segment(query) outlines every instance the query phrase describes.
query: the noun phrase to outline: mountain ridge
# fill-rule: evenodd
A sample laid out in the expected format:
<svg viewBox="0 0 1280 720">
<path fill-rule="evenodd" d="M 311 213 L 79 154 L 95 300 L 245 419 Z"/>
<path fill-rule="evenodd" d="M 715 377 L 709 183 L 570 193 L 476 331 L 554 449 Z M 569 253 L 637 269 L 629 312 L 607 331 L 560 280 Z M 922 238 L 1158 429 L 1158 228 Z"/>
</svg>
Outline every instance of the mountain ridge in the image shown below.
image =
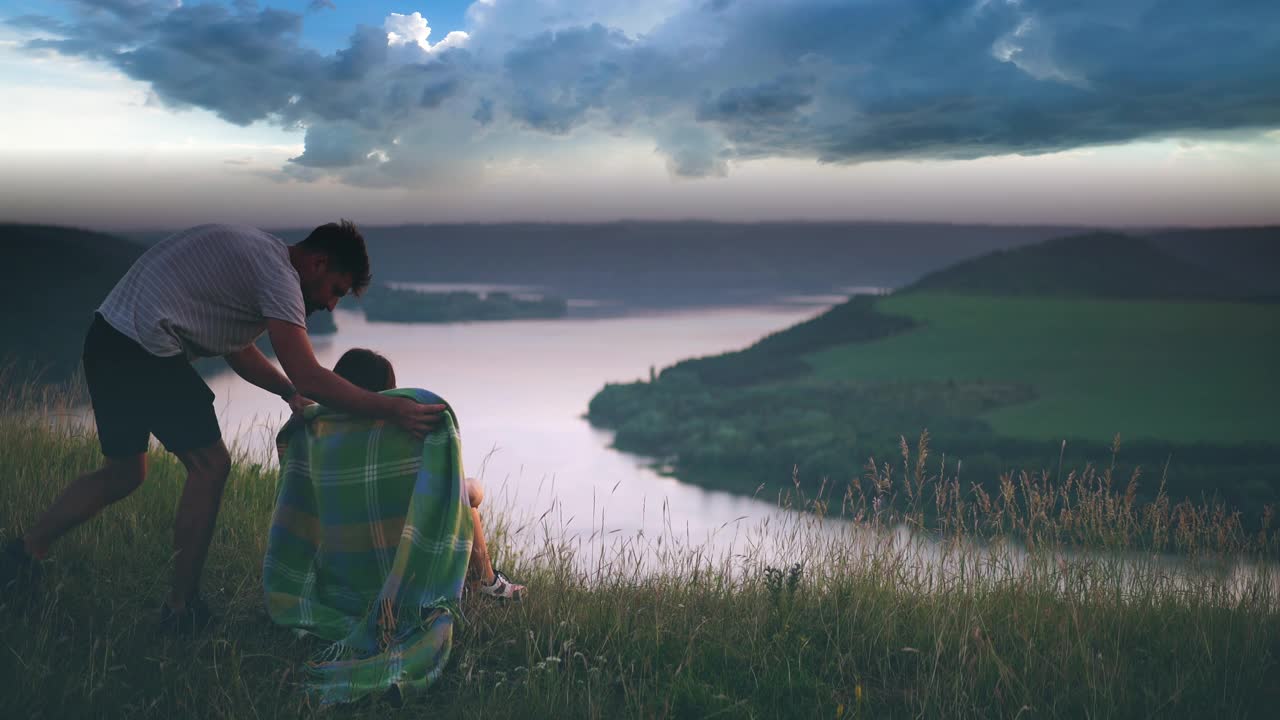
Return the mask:
<svg viewBox="0 0 1280 720">
<path fill-rule="evenodd" d="M 1240 291 L 1216 272 L 1193 264 L 1159 248 L 1148 238 L 1109 232 L 1093 232 L 1052 239 L 1031 245 L 997 251 L 959 262 L 945 269 L 927 274 L 900 292 L 945 292 L 994 295 L 1047 295 L 1120 299 L 1240 299 Z"/>
</svg>

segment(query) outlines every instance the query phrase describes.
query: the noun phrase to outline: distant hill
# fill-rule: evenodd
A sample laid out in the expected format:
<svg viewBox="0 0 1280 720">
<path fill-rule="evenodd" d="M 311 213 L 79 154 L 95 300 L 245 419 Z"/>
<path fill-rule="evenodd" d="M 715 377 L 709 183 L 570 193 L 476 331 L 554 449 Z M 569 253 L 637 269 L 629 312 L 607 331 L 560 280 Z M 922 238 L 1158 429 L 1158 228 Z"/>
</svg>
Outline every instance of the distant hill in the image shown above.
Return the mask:
<svg viewBox="0 0 1280 720">
<path fill-rule="evenodd" d="M 20 369 L 32 369 L 45 381 L 61 381 L 71 376 L 78 366 L 85 334 L 95 310 L 117 281 L 146 249 L 143 245 L 105 234 L 72 228 L 32 225 L 0 224 L 0 252 L 6 260 L 7 278 L 0 286 L 0 337 L 3 341 L 0 361 L 16 361 Z"/>
<path fill-rule="evenodd" d="M 919 278 L 922 274 L 992 250 L 1028 244 L 1079 230 L 1057 226 L 1011 226 L 876 222 L 769 222 L 753 223 L 620 221 L 604 223 L 530 223 L 361 226 L 369 246 L 375 281 L 536 285 L 551 295 L 619 302 L 632 306 L 671 307 L 762 302 L 788 294 L 837 293 L 850 286 L 898 287 Z M 290 243 L 303 239 L 311 228 L 271 230 Z M 141 233 L 131 236 L 148 243 L 158 241 L 166 233 Z"/>
<path fill-rule="evenodd" d="M 994 252 L 962 262 L 925 276 L 904 290 L 975 294 L 1030 296 L 1071 296 L 1105 298 L 1213 299 L 1239 297 L 1239 291 L 1220 275 L 1161 250 L 1149 239 L 1110 232 L 1096 232 L 1053 239 L 1032 245 Z"/>
<path fill-rule="evenodd" d="M 1147 236 L 1155 246 L 1179 258 L 1204 268 L 1227 279 L 1240 295 L 1275 298 L 1280 297 L 1280 226 L 1249 228 L 1225 228 L 1164 231 Z"/>
</svg>

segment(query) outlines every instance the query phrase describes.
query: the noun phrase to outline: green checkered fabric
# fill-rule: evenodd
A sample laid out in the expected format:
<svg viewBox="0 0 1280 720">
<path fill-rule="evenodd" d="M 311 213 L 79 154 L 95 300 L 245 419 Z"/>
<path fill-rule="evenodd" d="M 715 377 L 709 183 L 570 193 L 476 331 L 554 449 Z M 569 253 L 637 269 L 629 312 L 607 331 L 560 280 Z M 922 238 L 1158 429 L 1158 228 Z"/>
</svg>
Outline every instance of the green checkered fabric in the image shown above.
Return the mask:
<svg viewBox="0 0 1280 720">
<path fill-rule="evenodd" d="M 277 439 L 281 465 L 278 494 L 262 573 L 268 611 L 274 622 L 333 642 L 308 664 L 308 690 L 323 704 L 347 702 L 397 686 L 402 695 L 427 688 L 447 664 L 473 537 L 472 517 L 465 502 L 460 442 L 454 417 L 448 411 L 441 426 L 419 443 L 394 426 L 314 406 L 306 408 L 302 422 L 290 422 Z M 423 403 L 444 403 L 438 396 L 423 390 L 400 388 L 383 394 L 412 398 Z"/>
</svg>

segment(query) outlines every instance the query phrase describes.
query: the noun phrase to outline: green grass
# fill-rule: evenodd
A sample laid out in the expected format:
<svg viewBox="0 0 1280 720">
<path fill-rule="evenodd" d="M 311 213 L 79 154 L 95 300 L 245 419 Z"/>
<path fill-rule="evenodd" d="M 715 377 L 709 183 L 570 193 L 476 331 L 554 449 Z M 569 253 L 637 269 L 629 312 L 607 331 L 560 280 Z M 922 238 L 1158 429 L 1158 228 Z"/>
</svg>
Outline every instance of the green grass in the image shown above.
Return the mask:
<svg viewBox="0 0 1280 720">
<path fill-rule="evenodd" d="M 1039 398 L 982 415 L 999 435 L 1036 440 L 1083 439 L 1107 443 L 1118 433 L 1127 440 L 1154 439 L 1185 443 L 1274 443 L 1275 409 L 1280 402 L 1280 387 L 1273 370 L 1280 365 L 1280 305 L 1263 304 L 957 296 L 936 294 L 899 294 L 878 301 L 881 312 L 909 316 L 925 326 L 871 343 L 843 345 L 806 356 L 820 378 L 857 381 L 976 380 L 1029 383 Z"/>
<path fill-rule="evenodd" d="M 841 496 L 792 500 L 811 511 L 788 522 L 755 527 L 737 556 L 726 558 L 681 545 L 680 537 L 635 538 L 591 562 L 558 529 L 509 508 L 485 510 L 499 563 L 531 588 L 530 600 L 513 607 L 471 603 L 448 670 L 428 694 L 397 710 L 378 700 L 326 714 L 308 706 L 298 686 L 302 662 L 318 647 L 270 624 L 262 608 L 260 565 L 274 492 L 274 474 L 241 458 L 233 471 L 206 573 L 205 591 L 226 619 L 195 641 L 157 635 L 154 614 L 167 583 L 170 526 L 182 478 L 171 457 L 156 453 L 144 488 L 59 543 L 40 589 L 0 598 L 0 706 L 26 717 L 550 717 L 589 718 L 637 717 L 1270 717 L 1280 699 L 1280 593 L 1272 564 L 1280 548 L 1275 530 L 1247 534 L 1224 509 L 1159 501 L 1142 507 L 1106 474 L 1052 485 L 1038 478 L 1008 478 L 993 497 L 963 493 L 957 481 L 928 474 L 933 463 L 923 445 L 897 464 L 876 468 Z M 31 404 L 47 412 L 56 398 L 0 399 L 0 529 L 28 524 L 73 474 L 97 466 L 94 438 L 30 418 Z M 924 503 L 937 506 L 936 547 L 901 529 L 921 524 Z M 1082 554 L 1064 550 L 1059 539 L 1066 537 L 1113 552 Z M 814 515 L 840 513 L 852 520 L 827 531 Z M 1176 548 L 1186 559 L 1172 564 L 1151 552 Z M 933 571 L 921 571 L 920 549 L 933 548 Z M 644 572 L 636 555 L 647 548 L 656 571 Z M 1032 542 L 1031 551 L 1001 535 L 1004 528 Z"/>
</svg>

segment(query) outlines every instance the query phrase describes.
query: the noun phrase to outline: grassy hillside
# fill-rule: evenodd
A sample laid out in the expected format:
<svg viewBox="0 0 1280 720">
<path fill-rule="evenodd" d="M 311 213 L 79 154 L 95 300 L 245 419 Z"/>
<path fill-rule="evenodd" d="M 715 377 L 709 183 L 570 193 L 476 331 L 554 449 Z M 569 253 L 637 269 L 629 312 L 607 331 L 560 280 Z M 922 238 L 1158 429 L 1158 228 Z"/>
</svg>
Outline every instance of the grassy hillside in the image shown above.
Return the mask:
<svg viewBox="0 0 1280 720">
<path fill-rule="evenodd" d="M 53 382 L 67 379 L 78 367 L 85 334 L 96 308 L 145 247 L 110 235 L 71 228 L 46 226 L 3 224 L 0 228 L 0 251 L 6 259 L 8 278 L 0 286 L 0 303 L 5 309 L 0 315 L 0 337 L 4 338 L 4 353 L 19 369 Z"/>
<path fill-rule="evenodd" d="M 405 717 L 512 718 L 888 718 L 1270 717 L 1280 698 L 1280 590 L 1273 561 L 1280 553 L 1277 531 L 1246 533 L 1227 509 L 1202 504 L 1134 503 L 1120 476 L 1093 472 L 1066 486 L 1031 475 L 988 498 L 963 489 L 952 476 L 934 476 L 935 458 L 911 452 L 897 472 L 888 467 L 821 498 L 786 497 L 782 502 L 807 511 L 770 524 L 741 523 L 742 541 L 731 555 L 688 544 L 682 530 L 624 539 L 598 556 L 558 527 L 507 506 L 492 491 L 484 511 L 495 561 L 530 588 L 526 602 L 504 606 L 469 597 L 446 670 L 429 692 L 398 709 L 383 699 L 327 711 L 309 705 L 301 687 L 306 661 L 324 647 L 272 625 L 262 608 L 261 563 L 275 491 L 273 474 L 242 458 L 233 468 L 205 572 L 204 592 L 223 622 L 195 639 L 174 638 L 156 631 L 157 609 L 168 583 L 172 515 L 183 480 L 171 455 L 153 453 L 147 484 L 54 547 L 42 586 L 23 592 L 0 591 L 0 703 L 32 718 L 372 718 Z M 58 493 L 71 475 L 96 467 L 99 458 L 93 437 L 39 420 L 57 406 L 14 403 L 14 386 L 0 386 L 0 541 L 5 541 Z M 919 508 L 938 507 L 938 523 L 922 526 Z M 1008 535 L 1034 539 L 1028 549 Z"/>
<path fill-rule="evenodd" d="M 870 343 L 832 347 L 803 357 L 818 378 L 870 382 L 998 380 L 1032 385 L 1036 399 L 981 414 L 1000 435 L 1038 440 L 1084 439 L 1107 443 L 1117 433 L 1127 440 L 1155 439 L 1192 444 L 1275 443 L 1274 410 L 1280 403 L 1280 383 L 1275 382 L 1275 368 L 1280 367 L 1280 306 L 1242 303 L 1127 301 L 1093 299 L 964 297 L 914 292 L 883 298 L 876 306 L 880 312 L 912 319 L 918 329 Z"/>
<path fill-rule="evenodd" d="M 860 343 L 904 332 L 913 327 L 914 322 L 905 316 L 889 315 L 876 311 L 874 297 L 859 296 L 812 319 L 765 337 L 744 350 L 682 361 L 662 372 L 674 375 L 688 374 L 705 384 L 716 386 L 742 386 L 806 375 L 812 369 L 803 359 L 806 354 L 823 348 L 846 343 Z"/>
</svg>

